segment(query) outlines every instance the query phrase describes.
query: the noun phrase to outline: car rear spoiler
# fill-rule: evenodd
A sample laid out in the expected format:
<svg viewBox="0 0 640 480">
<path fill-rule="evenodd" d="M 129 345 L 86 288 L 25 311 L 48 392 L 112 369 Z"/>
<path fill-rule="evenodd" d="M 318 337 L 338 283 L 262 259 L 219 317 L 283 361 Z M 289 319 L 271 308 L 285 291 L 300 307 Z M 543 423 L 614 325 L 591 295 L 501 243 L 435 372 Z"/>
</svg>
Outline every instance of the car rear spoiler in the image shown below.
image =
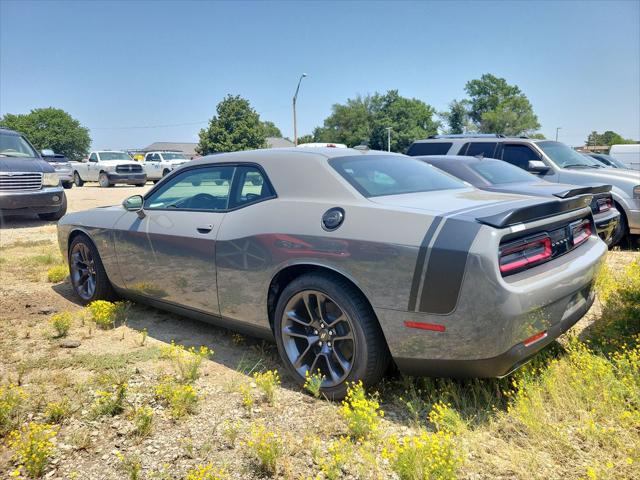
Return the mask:
<svg viewBox="0 0 640 480">
<path fill-rule="evenodd" d="M 600 186 L 584 187 L 579 187 L 553 194 L 556 196 L 563 199 L 580 195 L 586 195 L 584 194 L 594 195 L 598 194 L 607 193 L 611 191 L 612 187 L 611 185 L 598 185 Z"/>
<path fill-rule="evenodd" d="M 498 228 L 503 228 L 514 225 L 544 219 L 564 213 L 589 207 L 592 200 L 592 195 L 577 195 L 567 199 L 557 200 L 553 200 L 508 210 L 489 216 L 476 218 L 477 222 Z"/>
</svg>

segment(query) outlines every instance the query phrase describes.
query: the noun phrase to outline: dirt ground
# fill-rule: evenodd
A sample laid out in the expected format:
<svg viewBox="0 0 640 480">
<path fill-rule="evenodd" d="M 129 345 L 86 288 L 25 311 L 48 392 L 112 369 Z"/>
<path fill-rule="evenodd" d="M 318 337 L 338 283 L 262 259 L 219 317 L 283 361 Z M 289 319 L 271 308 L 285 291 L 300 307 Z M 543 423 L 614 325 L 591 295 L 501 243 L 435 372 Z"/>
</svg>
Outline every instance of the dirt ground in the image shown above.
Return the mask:
<svg viewBox="0 0 640 480">
<path fill-rule="evenodd" d="M 305 395 L 284 377 L 274 406 L 262 401 L 253 384 L 256 403 L 250 411 L 243 406 L 239 385 L 252 383 L 249 372 L 265 368 L 283 370 L 274 345 L 148 307 L 133 305 L 126 325 L 106 332 L 76 319 L 67 338 L 81 342 L 78 348 L 61 348 L 59 340 L 53 339 L 49 318 L 55 312 L 79 312 L 81 308 L 67 282 L 49 283 L 46 278 L 47 268 L 58 261 L 55 222 L 43 222 L 34 217 L 5 218 L 0 233 L 0 383 L 20 383 L 28 393 L 33 409 L 28 418 L 41 422 L 45 404 L 65 398 L 71 399 L 73 414 L 63 422 L 57 438 L 56 452 L 46 475 L 50 479 L 112 479 L 131 478 L 118 454 L 141 461 L 142 478 L 182 478 L 188 469 L 200 464 L 211 463 L 225 468 L 231 478 L 259 478 L 263 476 L 243 444 L 252 425 L 263 424 L 283 438 L 285 453 L 278 475 L 283 478 L 314 478 L 319 470 L 312 456 L 318 438 L 327 441 L 345 434 L 345 427 L 337 412 L 339 405 Z M 174 422 L 155 397 L 154 388 L 172 370 L 169 362 L 161 357 L 161 348 L 172 341 L 189 347 L 205 345 L 214 351 L 212 358 L 204 362 L 195 386 L 201 399 L 195 414 Z M 115 369 L 128 377 L 127 411 L 120 416 L 92 418 L 90 412 L 101 376 Z M 90 184 L 67 191 L 69 212 L 119 203 L 129 195 L 145 193 L 149 188 L 119 187 L 105 189 Z M 381 386 L 385 416 L 384 427 L 387 432 L 403 432 L 410 428 L 408 416 L 397 403 L 384 401 L 401 391 L 399 378 L 387 378 Z M 133 426 L 129 413 L 141 405 L 149 405 L 155 411 L 152 434 L 142 439 L 132 435 Z M 388 478 L 384 465 L 372 466 L 363 456 L 361 468 L 346 478 Z M 638 251 L 612 251 L 608 261 L 617 268 L 640 258 Z M 0 478 L 6 478 L 15 467 L 9 448 L 0 445 Z M 494 478 L 492 472 L 469 472 L 469 478 Z M 237 440 L 229 431 L 238 428 Z M 520 476 L 511 469 L 507 477 Z M 149 334 L 144 342 L 143 329 Z"/>
</svg>

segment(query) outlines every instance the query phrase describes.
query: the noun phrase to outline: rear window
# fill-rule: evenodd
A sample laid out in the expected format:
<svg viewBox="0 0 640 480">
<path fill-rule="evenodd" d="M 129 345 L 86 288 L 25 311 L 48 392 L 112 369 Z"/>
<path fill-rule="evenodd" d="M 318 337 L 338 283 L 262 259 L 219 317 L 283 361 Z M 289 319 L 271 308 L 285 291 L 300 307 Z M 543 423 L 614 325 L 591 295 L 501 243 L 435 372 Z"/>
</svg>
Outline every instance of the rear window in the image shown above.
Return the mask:
<svg viewBox="0 0 640 480">
<path fill-rule="evenodd" d="M 502 161 L 481 161 L 470 164 L 470 167 L 480 175 L 492 184 L 502 184 L 520 182 L 525 182 L 538 181 L 537 177 L 532 175 L 518 167 Z"/>
<path fill-rule="evenodd" d="M 406 154 L 412 156 L 435 155 L 442 155 L 448 153 L 449 149 L 451 148 L 452 144 L 451 142 L 433 142 L 431 143 L 415 143 L 410 146 Z"/>
<path fill-rule="evenodd" d="M 467 156 L 482 156 L 486 158 L 494 158 L 494 153 L 497 146 L 497 142 L 471 142 L 466 153 Z"/>
<path fill-rule="evenodd" d="M 419 160 L 396 156 L 379 156 L 348 157 L 335 158 L 330 161 L 331 166 L 364 196 L 369 197 L 462 188 L 467 187 L 464 183 L 451 177 L 432 166 Z"/>
</svg>

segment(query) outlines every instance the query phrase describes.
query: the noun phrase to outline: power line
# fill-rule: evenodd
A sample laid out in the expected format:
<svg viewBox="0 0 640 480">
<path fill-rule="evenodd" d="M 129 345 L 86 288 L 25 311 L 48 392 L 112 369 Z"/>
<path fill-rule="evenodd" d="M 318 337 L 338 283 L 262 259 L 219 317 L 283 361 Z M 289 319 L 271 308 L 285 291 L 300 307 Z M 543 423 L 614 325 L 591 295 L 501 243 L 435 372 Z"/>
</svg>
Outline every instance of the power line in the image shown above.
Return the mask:
<svg viewBox="0 0 640 480">
<path fill-rule="evenodd" d="M 150 125 L 142 126 L 136 126 L 114 127 L 89 127 L 90 130 L 118 130 L 141 129 L 145 129 L 164 128 L 173 127 L 188 126 L 199 125 L 203 124 L 208 123 L 208 120 L 203 121 L 174 124 Z"/>
</svg>

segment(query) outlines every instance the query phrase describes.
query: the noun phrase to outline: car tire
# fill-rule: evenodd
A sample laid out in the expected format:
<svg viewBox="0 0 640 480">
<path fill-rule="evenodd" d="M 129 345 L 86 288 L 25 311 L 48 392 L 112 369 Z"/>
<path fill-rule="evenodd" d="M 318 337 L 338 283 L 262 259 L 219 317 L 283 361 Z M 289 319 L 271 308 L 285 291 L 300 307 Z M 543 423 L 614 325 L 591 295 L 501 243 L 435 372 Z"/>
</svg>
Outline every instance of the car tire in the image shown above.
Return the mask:
<svg viewBox="0 0 640 480">
<path fill-rule="evenodd" d="M 170 172 L 170 170 L 168 169 L 164 169 L 162 175 L 163 177 L 169 174 Z"/>
<path fill-rule="evenodd" d="M 144 187 L 146 185 L 146 181 L 145 183 L 140 183 L 134 185 L 137 187 Z"/>
<path fill-rule="evenodd" d="M 69 181 L 67 182 L 63 182 L 62 185 L 64 189 L 71 189 L 73 186 L 74 182 L 73 181 Z"/>
<path fill-rule="evenodd" d="M 44 213 L 38 215 L 40 219 L 48 221 L 56 221 L 63 217 L 66 213 L 67 209 L 67 201 L 66 196 L 63 191 L 62 202 L 61 206 L 58 211 L 50 213 Z"/>
<path fill-rule="evenodd" d="M 113 300 L 116 296 L 112 286 L 108 278 L 97 249 L 91 240 L 86 235 L 82 234 L 75 237 L 70 244 L 68 252 L 68 260 L 71 284 L 74 291 L 84 304 L 88 304 L 96 300 Z M 81 256 L 85 254 L 85 264 L 89 267 L 87 273 L 94 280 L 92 291 L 85 290 L 82 283 L 83 274 L 84 270 L 80 269 L 77 261 L 81 258 L 76 258 L 76 254 Z"/>
<path fill-rule="evenodd" d="M 108 188 L 113 186 L 110 182 L 108 177 L 106 173 L 102 171 L 99 175 L 98 180 L 100 187 L 104 188 Z"/>
<path fill-rule="evenodd" d="M 304 371 L 320 369 L 326 379 L 321 391 L 328 399 L 338 400 L 344 398 L 351 383 L 361 381 L 366 386 L 374 385 L 382 378 L 390 362 L 390 354 L 381 329 L 374 312 L 367 300 L 360 291 L 344 278 L 328 272 L 302 274 L 286 286 L 279 297 L 275 311 L 274 330 L 278 350 L 287 370 L 300 387 L 305 383 Z M 316 307 L 307 308 L 314 303 Z"/>
<path fill-rule="evenodd" d="M 609 247 L 611 248 L 615 246 L 621 242 L 627 233 L 627 225 L 626 218 L 621 207 L 616 204 L 616 208 L 621 212 L 618 223 L 612 234 L 611 241 Z"/>
<path fill-rule="evenodd" d="M 84 181 L 80 177 L 78 172 L 74 172 L 74 183 L 77 187 L 81 187 L 84 185 Z"/>
</svg>

